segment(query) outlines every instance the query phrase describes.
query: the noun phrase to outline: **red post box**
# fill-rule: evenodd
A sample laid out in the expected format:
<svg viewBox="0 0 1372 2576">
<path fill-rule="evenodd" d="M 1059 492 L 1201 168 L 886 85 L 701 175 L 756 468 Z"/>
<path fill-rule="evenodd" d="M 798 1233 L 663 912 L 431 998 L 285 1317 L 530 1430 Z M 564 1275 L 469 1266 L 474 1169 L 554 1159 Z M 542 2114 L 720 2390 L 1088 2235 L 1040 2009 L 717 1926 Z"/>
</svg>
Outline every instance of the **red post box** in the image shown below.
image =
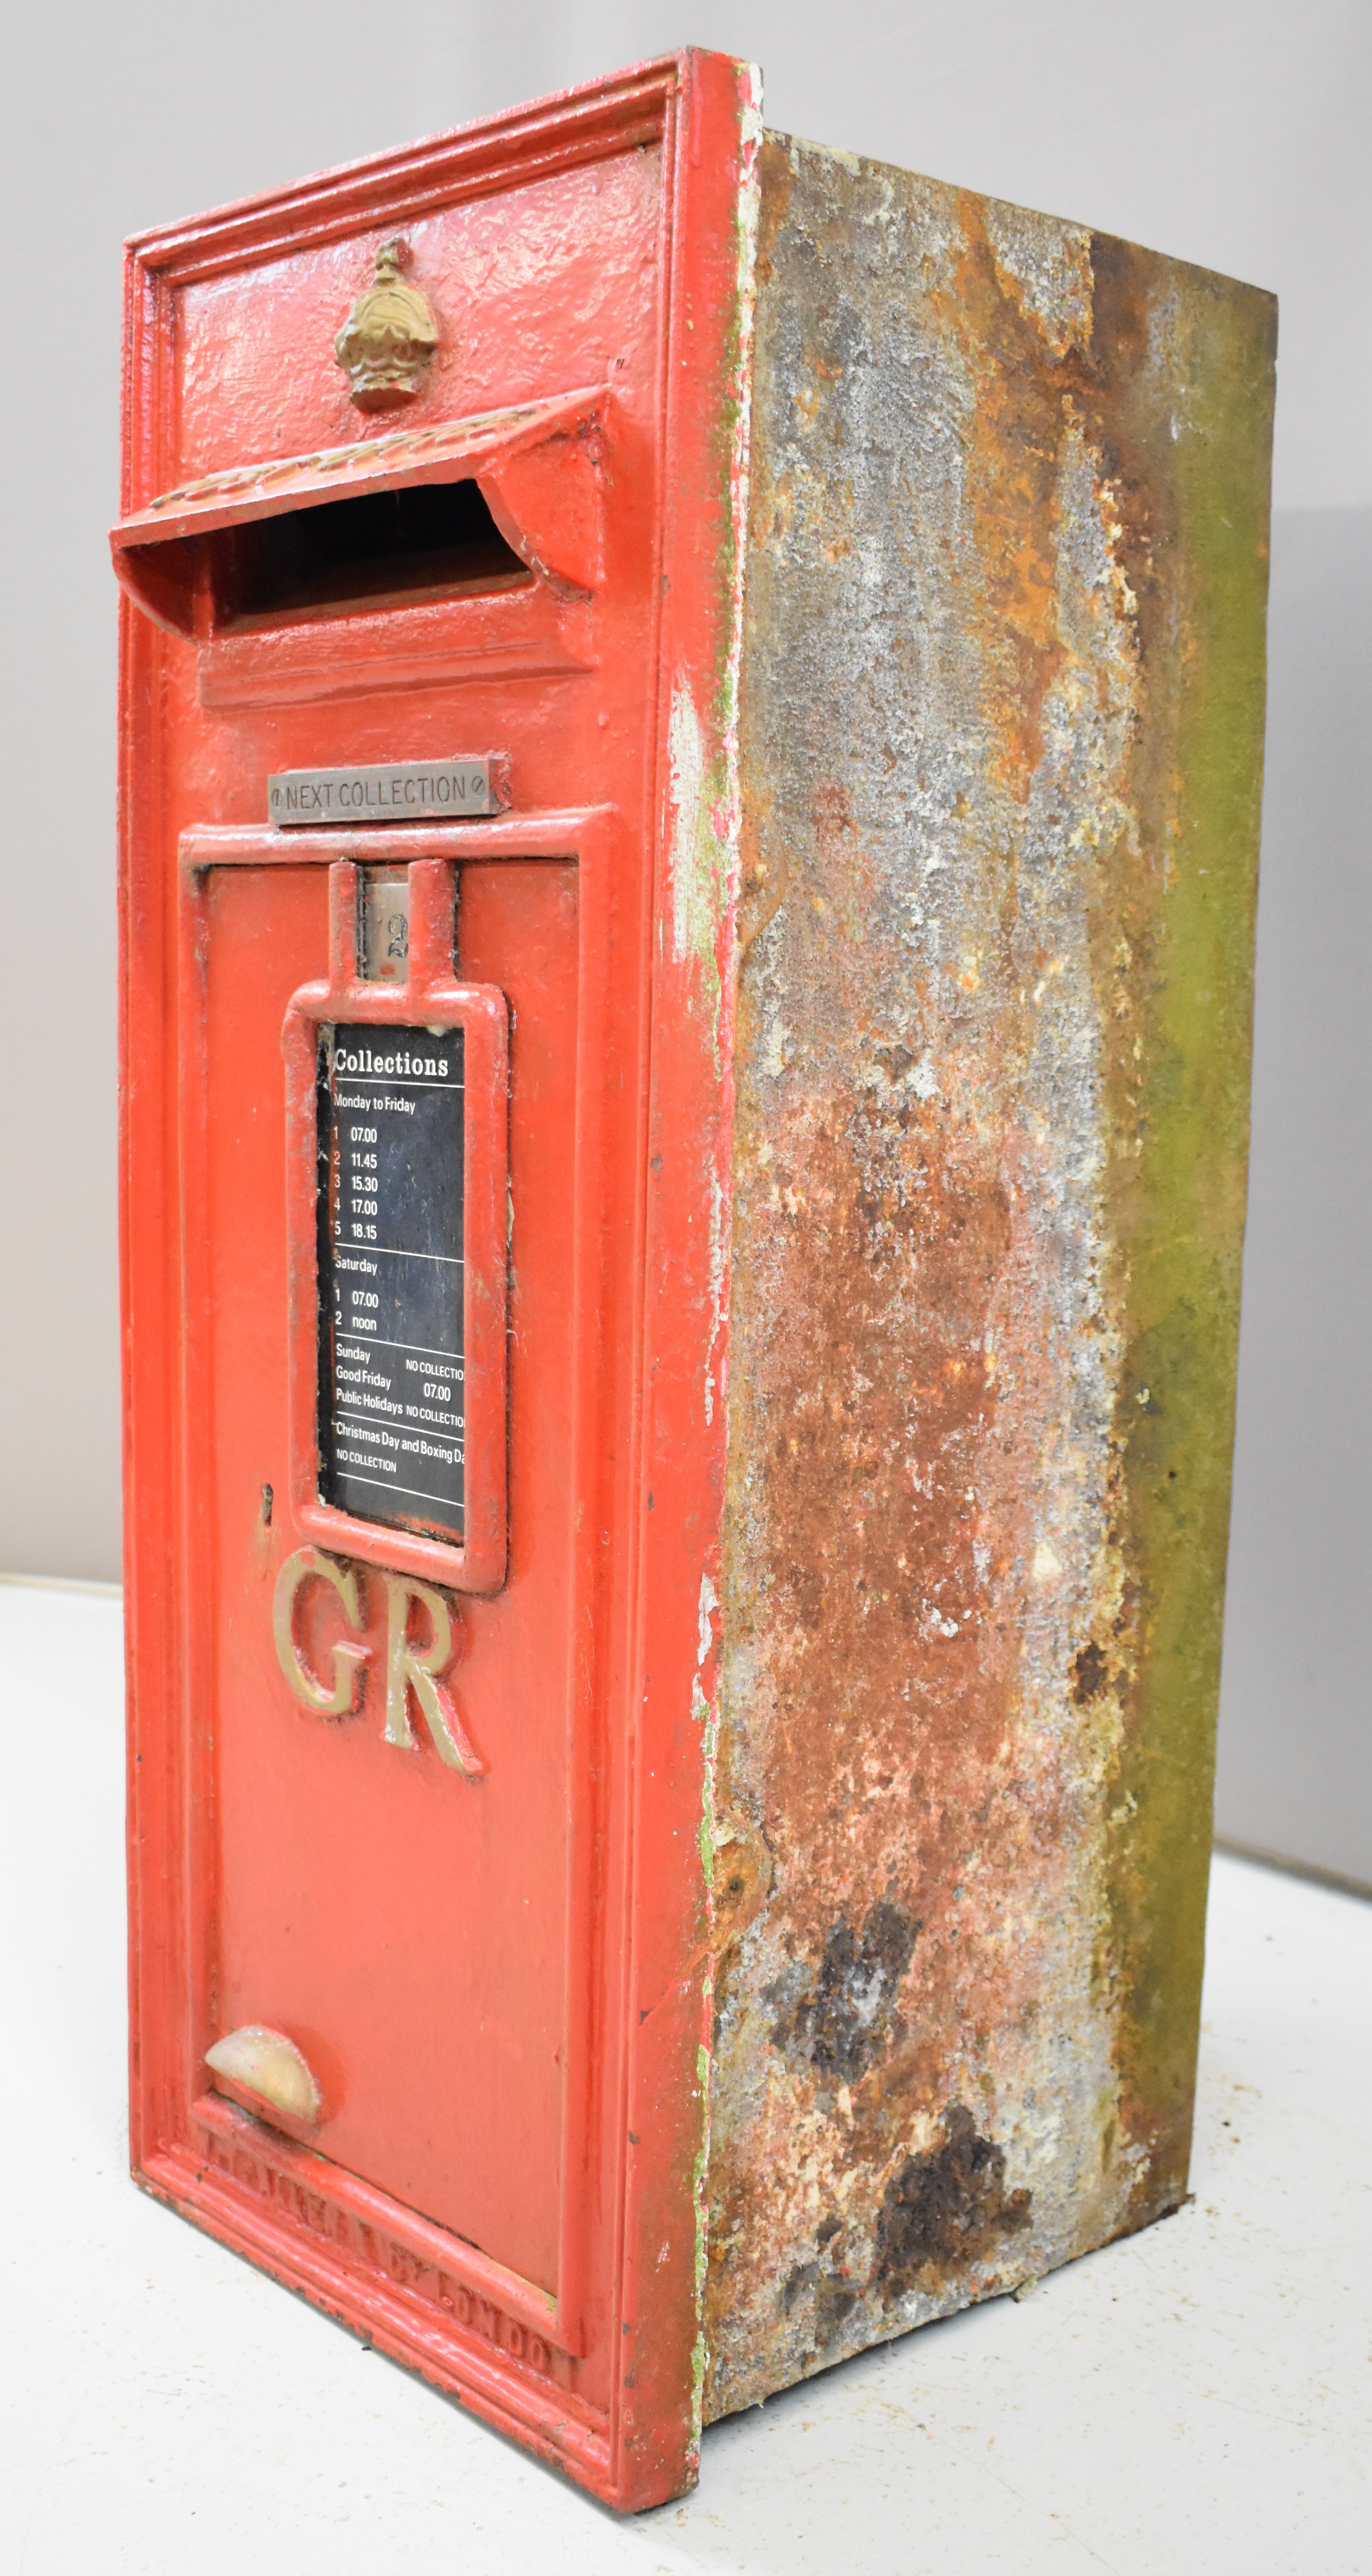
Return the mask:
<svg viewBox="0 0 1372 2576">
<path fill-rule="evenodd" d="M 658 2502 L 694 2476 L 701 2424 L 871 2341 L 1022 2281 L 1174 2206 L 1185 2189 L 1226 1515 L 1244 1158 L 1273 315 L 1268 298 L 1083 231 L 762 132 L 748 67 L 691 53 L 135 242 L 128 263 L 123 669 L 124 1228 L 135 2172 L 150 2190 L 617 2505 Z"/>
</svg>

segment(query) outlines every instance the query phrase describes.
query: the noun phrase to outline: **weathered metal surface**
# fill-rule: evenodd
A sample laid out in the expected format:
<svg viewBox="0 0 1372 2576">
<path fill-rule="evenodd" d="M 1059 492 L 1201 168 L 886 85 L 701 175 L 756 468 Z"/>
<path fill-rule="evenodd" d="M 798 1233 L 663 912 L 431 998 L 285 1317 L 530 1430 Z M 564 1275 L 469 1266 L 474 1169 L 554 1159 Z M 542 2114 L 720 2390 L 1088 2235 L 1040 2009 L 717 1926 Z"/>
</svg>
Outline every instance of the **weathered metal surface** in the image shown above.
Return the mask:
<svg viewBox="0 0 1372 2576">
<path fill-rule="evenodd" d="M 741 731 L 745 943 L 738 1026 L 720 1804 L 766 1837 L 774 1885 L 719 1970 L 711 2126 L 707 2416 L 727 2412 L 866 2343 L 1017 2283 L 1175 2206 L 1185 2189 L 1208 1843 L 1244 1184 L 1274 309 L 1267 296 L 1063 224 L 771 136 L 764 146 Z"/>
</svg>

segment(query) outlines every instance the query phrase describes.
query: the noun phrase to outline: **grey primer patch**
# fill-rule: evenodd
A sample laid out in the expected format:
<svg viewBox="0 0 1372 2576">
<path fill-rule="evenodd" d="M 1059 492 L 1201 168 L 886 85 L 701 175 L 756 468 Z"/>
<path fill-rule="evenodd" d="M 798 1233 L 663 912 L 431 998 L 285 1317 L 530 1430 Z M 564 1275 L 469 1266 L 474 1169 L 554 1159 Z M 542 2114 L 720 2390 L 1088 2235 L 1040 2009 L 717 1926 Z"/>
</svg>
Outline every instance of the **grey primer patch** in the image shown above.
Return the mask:
<svg viewBox="0 0 1372 2576">
<path fill-rule="evenodd" d="M 789 2316 L 799 2300 L 810 2292 L 814 2294 L 815 2344 L 822 2346 L 833 2340 L 857 2302 L 859 2293 L 831 2271 L 824 2271 L 817 2259 L 794 2267 L 782 2290 L 782 2310 Z"/>
<path fill-rule="evenodd" d="M 923 2272 L 958 2273 L 990 2253 L 998 2240 L 1028 2226 L 1033 2195 L 1025 2188 L 1005 2194 L 1005 2148 L 979 2135 L 970 2111 L 954 2102 L 943 2115 L 944 2144 L 922 2155 L 907 2157 L 888 2182 L 877 2224 L 872 2284 L 900 2296 L 917 2285 Z"/>
<path fill-rule="evenodd" d="M 813 1995 L 796 2012 L 792 2035 L 821 2076 L 830 2076 L 847 2085 L 857 2080 L 877 2051 L 901 2030 L 892 2013 L 895 1994 L 908 1965 L 921 1924 L 892 1903 L 881 1901 L 870 1907 L 859 1934 L 841 1920 L 828 1935 Z"/>
<path fill-rule="evenodd" d="M 827 2345 L 839 2332 L 857 2301 L 857 2291 L 841 2283 L 831 2275 L 825 2275 L 818 2283 L 815 2296 L 815 2331 L 818 2344 Z"/>
<path fill-rule="evenodd" d="M 794 2266 L 785 2282 L 782 2291 L 782 2306 L 785 2313 L 790 2314 L 798 2298 L 816 2286 L 820 2276 L 820 2266 L 816 2259 Z"/>
<path fill-rule="evenodd" d="M 786 2278 L 781 2295 L 782 2310 L 789 2316 L 799 2300 L 813 2291 L 816 2340 L 821 2345 L 831 2341 L 856 2303 L 859 2292 L 847 2285 L 846 2277 L 824 2266 L 825 2251 L 842 2232 L 842 2222 L 832 2215 L 820 2223 L 815 2232 L 817 2258 L 797 2264 Z"/>
</svg>

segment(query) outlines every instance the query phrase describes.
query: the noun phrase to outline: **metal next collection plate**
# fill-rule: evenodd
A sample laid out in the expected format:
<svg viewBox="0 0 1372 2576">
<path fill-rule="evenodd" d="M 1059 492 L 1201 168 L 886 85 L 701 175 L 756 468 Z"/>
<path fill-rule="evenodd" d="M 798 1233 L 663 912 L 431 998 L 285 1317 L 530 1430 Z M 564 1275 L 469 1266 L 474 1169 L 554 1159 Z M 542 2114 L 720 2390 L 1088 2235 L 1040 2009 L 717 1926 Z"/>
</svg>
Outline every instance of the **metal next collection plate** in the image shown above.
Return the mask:
<svg viewBox="0 0 1372 2576">
<path fill-rule="evenodd" d="M 278 828 L 317 824 L 345 825 L 465 820 L 501 811 L 490 755 L 448 760 L 281 773 L 268 778 L 269 821 Z"/>
</svg>

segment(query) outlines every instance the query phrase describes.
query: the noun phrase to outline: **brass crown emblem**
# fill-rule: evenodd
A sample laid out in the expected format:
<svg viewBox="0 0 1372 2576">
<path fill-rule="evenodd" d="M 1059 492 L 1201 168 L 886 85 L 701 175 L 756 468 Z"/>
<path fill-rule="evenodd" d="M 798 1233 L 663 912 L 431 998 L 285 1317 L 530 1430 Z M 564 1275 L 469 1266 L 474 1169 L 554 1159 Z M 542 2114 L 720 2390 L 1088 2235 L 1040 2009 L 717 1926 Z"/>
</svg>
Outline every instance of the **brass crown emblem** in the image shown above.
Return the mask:
<svg viewBox="0 0 1372 2576">
<path fill-rule="evenodd" d="M 338 365 L 348 374 L 352 402 L 369 412 L 396 407 L 412 401 L 421 390 L 440 335 L 430 305 L 422 293 L 402 281 L 399 271 L 406 254 L 405 245 L 395 239 L 382 244 L 376 252 L 374 281 L 356 300 L 334 343 Z"/>
</svg>

